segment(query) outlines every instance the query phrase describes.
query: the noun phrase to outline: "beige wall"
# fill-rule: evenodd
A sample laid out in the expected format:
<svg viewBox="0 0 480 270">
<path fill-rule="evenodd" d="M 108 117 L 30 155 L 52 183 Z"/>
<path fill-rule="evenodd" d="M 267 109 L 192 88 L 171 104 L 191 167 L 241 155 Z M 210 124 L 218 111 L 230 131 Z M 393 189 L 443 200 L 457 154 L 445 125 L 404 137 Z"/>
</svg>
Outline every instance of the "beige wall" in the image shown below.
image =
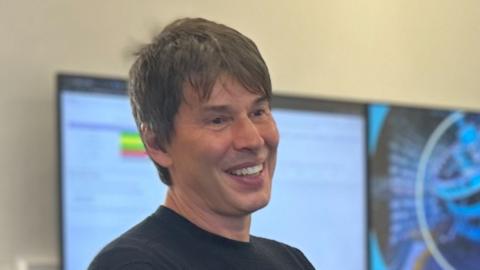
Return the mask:
<svg viewBox="0 0 480 270">
<path fill-rule="evenodd" d="M 323 0 L 269 1 L 181 0 L 84 0 L 80 1 L 54 0 L 0 0 L 0 112 L 2 149 L 0 159 L 0 269 L 9 269 L 15 256 L 35 256 L 56 257 L 57 248 L 56 146 L 54 98 L 54 74 L 59 71 L 125 76 L 131 61 L 128 54 L 136 44 L 147 41 L 150 35 L 171 19 L 183 16 L 204 16 L 235 27 L 255 40 L 269 63 L 275 89 L 279 92 L 300 95 L 333 97 L 366 101 L 392 101 L 404 103 L 480 109 L 480 1 L 412 0 L 329 1 Z"/>
</svg>

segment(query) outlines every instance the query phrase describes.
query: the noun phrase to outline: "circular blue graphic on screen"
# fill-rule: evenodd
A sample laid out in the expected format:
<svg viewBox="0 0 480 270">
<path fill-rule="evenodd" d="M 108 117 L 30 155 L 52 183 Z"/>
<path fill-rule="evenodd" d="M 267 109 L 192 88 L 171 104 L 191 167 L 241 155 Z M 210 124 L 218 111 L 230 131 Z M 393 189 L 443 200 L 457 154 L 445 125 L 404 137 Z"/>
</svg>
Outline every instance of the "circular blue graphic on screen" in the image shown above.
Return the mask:
<svg viewBox="0 0 480 270">
<path fill-rule="evenodd" d="M 421 233 L 430 252 L 436 262 L 444 269 L 473 269 L 468 265 L 474 265 L 479 256 L 470 256 L 477 252 L 480 240 L 480 117 L 457 112 L 451 114 L 442 121 L 432 133 L 427 142 L 420 158 L 416 184 L 416 211 Z M 437 207 L 429 207 L 429 202 L 435 204 Z M 442 212 L 441 216 L 437 212 Z"/>
</svg>

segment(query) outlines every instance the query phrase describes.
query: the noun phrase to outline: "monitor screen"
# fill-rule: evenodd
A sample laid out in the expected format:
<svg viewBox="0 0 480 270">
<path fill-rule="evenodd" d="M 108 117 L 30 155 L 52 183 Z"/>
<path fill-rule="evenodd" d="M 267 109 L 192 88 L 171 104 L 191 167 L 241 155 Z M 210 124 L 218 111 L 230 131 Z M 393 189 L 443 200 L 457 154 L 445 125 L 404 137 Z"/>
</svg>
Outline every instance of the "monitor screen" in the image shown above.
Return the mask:
<svg viewBox="0 0 480 270">
<path fill-rule="evenodd" d="M 369 106 L 369 138 L 368 149 L 371 161 L 369 166 L 370 178 L 369 190 L 370 198 L 369 244 L 370 248 L 370 269 L 381 270 L 393 269 L 397 270 L 478 269 L 480 262 L 480 114 L 457 111 L 412 108 L 377 104 Z"/>
<path fill-rule="evenodd" d="M 365 241 L 366 223 L 365 200 L 365 123 L 363 106 L 359 104 L 279 96 L 275 96 L 272 102 L 274 116 L 280 132 L 281 139 L 271 201 L 267 207 L 254 214 L 250 233 L 284 242 L 302 250 L 317 269 L 362 269 L 366 266 Z M 63 269 L 68 270 L 86 269 L 89 263 L 102 247 L 153 212 L 164 200 L 166 188 L 160 181 L 154 165 L 146 155 L 132 116 L 124 80 L 68 75 L 59 75 L 58 80 L 58 99 L 60 146 L 61 255 Z"/>
<path fill-rule="evenodd" d="M 61 246 L 63 270 L 84 270 L 96 254 L 104 245 L 153 212 L 163 201 L 165 188 L 158 179 L 155 167 L 146 156 L 131 113 L 126 92 L 126 84 L 123 80 L 61 75 L 58 79 L 58 98 L 60 142 L 60 188 L 62 241 Z"/>
</svg>

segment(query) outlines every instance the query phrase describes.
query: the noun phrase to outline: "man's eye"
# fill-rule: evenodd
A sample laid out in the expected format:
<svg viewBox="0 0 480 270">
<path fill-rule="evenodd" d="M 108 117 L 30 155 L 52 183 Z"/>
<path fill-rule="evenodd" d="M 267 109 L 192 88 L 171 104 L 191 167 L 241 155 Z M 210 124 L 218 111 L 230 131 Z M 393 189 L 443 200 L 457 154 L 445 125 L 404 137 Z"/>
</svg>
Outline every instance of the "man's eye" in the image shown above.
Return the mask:
<svg viewBox="0 0 480 270">
<path fill-rule="evenodd" d="M 264 111 L 262 110 L 258 110 L 254 112 L 255 117 L 256 116 L 260 116 L 264 114 Z"/>
<path fill-rule="evenodd" d="M 226 118 L 222 117 L 217 117 L 212 119 L 211 118 L 210 123 L 217 125 L 222 124 L 226 122 Z"/>
<path fill-rule="evenodd" d="M 253 115 L 257 117 L 262 116 L 266 114 L 266 111 L 264 109 L 260 109 L 255 111 L 254 110 Z"/>
</svg>

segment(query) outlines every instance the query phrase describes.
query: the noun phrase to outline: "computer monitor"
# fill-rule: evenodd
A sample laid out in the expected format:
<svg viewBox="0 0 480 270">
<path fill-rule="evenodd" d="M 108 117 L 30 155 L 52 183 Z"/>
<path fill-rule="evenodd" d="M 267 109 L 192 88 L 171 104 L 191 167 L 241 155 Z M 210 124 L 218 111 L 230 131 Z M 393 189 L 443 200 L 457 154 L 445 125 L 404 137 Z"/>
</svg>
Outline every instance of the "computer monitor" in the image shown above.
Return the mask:
<svg viewBox="0 0 480 270">
<path fill-rule="evenodd" d="M 98 251 L 108 242 L 153 212 L 163 201 L 165 188 L 158 179 L 155 168 L 144 152 L 129 106 L 129 102 L 126 93 L 126 82 L 121 79 L 112 79 L 88 76 L 58 75 L 58 109 L 60 188 L 61 230 L 61 258 L 63 270 L 84 270 Z"/>
<path fill-rule="evenodd" d="M 365 125 L 364 108 L 361 104 L 275 95 L 272 102 L 273 112 L 279 129 L 281 138 L 271 200 L 268 206 L 254 214 L 251 234 L 275 239 L 299 248 L 305 253 L 317 269 L 364 269 L 366 265 L 365 160 Z M 58 76 L 58 99 L 60 151 L 61 253 L 63 269 L 68 270 L 85 269 L 99 250 L 110 241 L 155 211 L 164 200 L 166 188 L 160 181 L 154 165 L 146 155 L 131 113 L 124 80 L 62 74 Z"/>
<path fill-rule="evenodd" d="M 368 149 L 370 157 L 369 173 L 370 177 L 369 191 L 370 197 L 370 220 L 369 224 L 370 270 L 413 270 L 460 269 L 464 270 L 477 269 L 480 264 L 480 198 L 480 114 L 458 111 L 375 104 L 369 107 L 369 140 Z"/>
</svg>

